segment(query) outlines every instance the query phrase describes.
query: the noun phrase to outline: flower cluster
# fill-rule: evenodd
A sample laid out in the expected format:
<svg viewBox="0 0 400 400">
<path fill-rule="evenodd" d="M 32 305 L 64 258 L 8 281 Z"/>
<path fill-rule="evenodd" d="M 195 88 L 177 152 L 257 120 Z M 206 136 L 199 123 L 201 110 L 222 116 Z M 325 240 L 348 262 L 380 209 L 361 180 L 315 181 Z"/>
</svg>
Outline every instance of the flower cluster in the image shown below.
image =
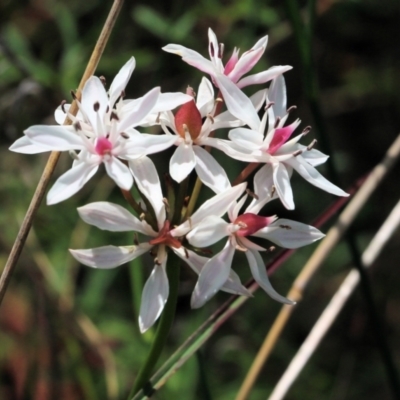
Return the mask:
<svg viewBox="0 0 400 400">
<path fill-rule="evenodd" d="M 209 75 L 210 79 L 203 76 L 196 95 L 190 86 L 185 93 L 162 93 L 158 86 L 136 100 L 125 99 L 125 88 L 135 67 L 135 61 L 133 57 L 124 65 L 106 91 L 104 81 L 94 76 L 87 81 L 82 91 L 81 100 L 74 98 L 79 108 L 77 115 L 70 114 L 70 104 L 62 104 L 55 112 L 56 126 L 33 125 L 9 148 L 16 152 L 31 154 L 49 151 L 68 151 L 73 159 L 72 168 L 59 177 L 47 195 L 47 204 L 59 203 L 77 193 L 103 163 L 107 173 L 124 192 L 129 191 L 135 183 L 143 201 L 139 203 L 132 198 L 138 217 L 119 205 L 107 202 L 96 202 L 77 209 L 84 221 L 102 230 L 135 232 L 135 243 L 125 246 L 105 246 L 91 249 L 69 250 L 80 263 L 96 268 L 113 268 L 126 263 L 145 253 L 150 253 L 154 259 L 154 267 L 143 289 L 139 323 L 142 333 L 151 327 L 161 314 L 169 294 L 169 285 L 166 269 L 168 253 L 172 251 L 199 276 L 192 295 L 191 304 L 193 308 L 199 308 L 219 290 L 246 296 L 250 294 L 231 267 L 236 250 L 245 253 L 253 278 L 274 300 L 289 304 L 293 302 L 278 294 L 270 284 L 261 253 L 271 246 L 263 247 L 249 238 L 257 237 L 286 248 L 297 248 L 311 243 L 324 236 L 320 231 L 308 225 L 274 216 L 260 216 L 259 212 L 269 201 L 279 198 L 287 209 L 294 209 L 294 203 L 290 180 L 293 169 L 310 183 L 332 194 L 343 196 L 347 194 L 324 178 L 315 167 L 326 161 L 327 156 L 314 149 L 314 142 L 307 146 L 298 143 L 308 129 L 291 138 L 301 121 L 287 122 L 290 110 L 286 105 L 286 90 L 283 75 L 291 66 L 276 66 L 259 73 L 245 76 L 261 58 L 267 46 L 267 37 L 261 38 L 254 46 L 240 56 L 237 48 L 224 66 L 223 61 L 223 45 L 219 43 L 213 31 L 209 29 L 209 60 L 193 50 L 174 44 L 166 45 L 163 50 L 181 56 L 183 61 Z M 182 190 L 188 187 L 185 183 L 194 170 L 198 179 L 216 194 L 189 216 L 183 202 L 170 205 L 164 196 L 156 167 L 148 155 L 160 152 L 172 146 L 176 147 L 169 164 L 169 174 Z M 218 149 L 233 159 L 260 164 L 250 192 L 245 182 L 232 187 L 225 170 L 210 154 L 209 148 Z M 268 89 L 263 89 L 248 97 L 241 88 L 272 81 Z M 202 250 L 222 240 L 227 241 L 221 250 L 208 258 Z M 147 134 L 137 129 L 158 125 L 160 134 Z M 228 132 L 224 139 L 214 137 L 214 132 L 223 129 Z M 67 117 L 72 125 L 62 125 Z"/>
</svg>

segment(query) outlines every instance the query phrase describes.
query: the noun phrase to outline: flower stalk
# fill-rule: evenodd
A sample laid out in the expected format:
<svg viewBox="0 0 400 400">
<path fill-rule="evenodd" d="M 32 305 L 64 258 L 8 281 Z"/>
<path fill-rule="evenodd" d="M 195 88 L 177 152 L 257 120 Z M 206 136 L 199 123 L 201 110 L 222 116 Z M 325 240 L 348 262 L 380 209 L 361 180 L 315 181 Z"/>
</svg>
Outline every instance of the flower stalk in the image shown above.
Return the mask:
<svg viewBox="0 0 400 400">
<path fill-rule="evenodd" d="M 14 269 L 24 246 L 35 216 L 43 198 L 53 172 L 60 156 L 60 152 L 54 150 L 50 155 L 29 206 L 8 258 L 5 266 L 0 278 L 0 306 L 2 302 Z M 93 75 L 103 53 L 123 4 L 124 0 L 115 0 L 111 8 L 83 75 L 76 94 L 78 101 L 81 95 L 81 91 L 89 77 Z M 73 115 L 77 115 L 78 107 L 76 99 L 72 104 L 69 113 Z M 72 121 L 67 117 L 63 125 L 70 125 Z"/>
<path fill-rule="evenodd" d="M 174 319 L 178 294 L 179 279 L 180 271 L 180 262 L 173 252 L 170 252 L 167 263 L 167 274 L 170 286 L 169 289 L 169 296 L 163 311 L 159 322 L 157 326 L 157 330 L 149 353 L 146 360 L 142 365 L 139 371 L 134 384 L 128 398 L 128 400 L 132 399 L 137 392 L 141 389 L 150 397 L 154 389 L 151 386 L 149 382 L 152 373 L 165 345 Z"/>
</svg>

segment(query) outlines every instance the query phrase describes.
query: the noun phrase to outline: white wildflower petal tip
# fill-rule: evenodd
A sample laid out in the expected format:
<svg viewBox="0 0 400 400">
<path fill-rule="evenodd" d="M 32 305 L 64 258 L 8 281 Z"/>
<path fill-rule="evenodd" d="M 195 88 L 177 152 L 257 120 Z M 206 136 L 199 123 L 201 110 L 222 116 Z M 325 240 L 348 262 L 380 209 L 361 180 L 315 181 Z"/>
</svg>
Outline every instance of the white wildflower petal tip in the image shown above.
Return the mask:
<svg viewBox="0 0 400 400">
<path fill-rule="evenodd" d="M 142 244 L 138 246 L 123 246 L 125 247 L 107 246 L 90 249 L 69 250 L 73 257 L 82 264 L 95 268 L 102 269 L 112 269 L 128 262 L 148 251 L 152 246 L 146 244 Z"/>
<path fill-rule="evenodd" d="M 93 164 L 80 163 L 65 173 L 60 177 L 58 179 L 50 190 L 47 195 L 47 204 L 49 205 L 58 203 L 70 197 L 79 191 L 84 185 L 96 172 L 99 165 Z"/>
<path fill-rule="evenodd" d="M 139 220 L 123 207 L 113 203 L 103 201 L 88 204 L 82 207 L 78 208 L 78 212 L 83 221 L 100 229 L 117 232 L 128 231 L 134 231 L 146 234 L 147 233 L 143 228 L 142 222 Z"/>
<path fill-rule="evenodd" d="M 235 249 L 228 241 L 223 250 L 207 262 L 204 266 L 199 276 L 199 279 L 192 294 L 191 303 L 191 308 L 199 308 L 203 305 L 225 284 L 229 277 L 231 269 L 231 265 Z"/>
<path fill-rule="evenodd" d="M 255 280 L 260 286 L 270 297 L 279 302 L 290 305 L 294 305 L 296 303 L 286 298 L 275 291 L 270 282 L 268 277 L 264 263 L 260 254 L 256 251 L 252 250 L 249 250 L 245 253 L 248 260 L 252 274 Z"/>
<path fill-rule="evenodd" d="M 166 259 L 162 265 L 156 265 L 146 283 L 143 290 L 139 318 L 139 327 L 142 334 L 151 327 L 159 317 L 163 310 L 169 294 L 169 284 L 165 269 Z"/>
<path fill-rule="evenodd" d="M 278 219 L 266 227 L 253 234 L 253 236 L 264 238 L 284 248 L 295 249 L 312 243 L 326 236 L 316 228 L 302 223 L 286 219 Z"/>
</svg>

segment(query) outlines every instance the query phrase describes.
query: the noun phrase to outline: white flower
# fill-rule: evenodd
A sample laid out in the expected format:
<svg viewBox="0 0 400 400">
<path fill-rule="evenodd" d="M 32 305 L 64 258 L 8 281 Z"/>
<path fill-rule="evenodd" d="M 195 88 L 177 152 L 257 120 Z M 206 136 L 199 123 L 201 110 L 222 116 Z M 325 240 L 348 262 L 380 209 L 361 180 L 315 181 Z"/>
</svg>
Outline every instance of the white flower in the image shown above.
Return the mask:
<svg viewBox="0 0 400 400">
<path fill-rule="evenodd" d="M 78 209 L 80 216 L 84 221 L 101 229 L 118 232 L 127 231 L 133 231 L 151 238 L 147 241 L 129 246 L 107 246 L 89 249 L 70 250 L 71 254 L 80 262 L 91 267 L 104 269 L 113 268 L 126 263 L 145 253 L 151 252 L 154 256 L 154 268 L 143 289 L 139 320 L 139 325 L 141 332 L 145 332 L 159 317 L 168 298 L 169 292 L 169 285 L 166 270 L 168 248 L 173 251 L 193 269 L 196 273 L 200 273 L 208 258 L 200 256 L 190 250 L 183 247 L 177 236 L 188 230 L 171 230 L 170 221 L 167 219 L 159 179 L 153 163 L 147 157 L 143 157 L 134 164 L 135 175 L 141 177 L 136 180 L 140 190 L 152 204 L 157 221 L 157 227 L 152 227 L 144 220 L 140 220 L 119 205 L 107 202 L 98 202 L 87 205 Z M 222 289 L 231 293 L 246 295 L 250 295 L 248 291 L 242 286 L 237 275 L 233 272 L 228 278 Z M 219 195 L 213 202 L 226 204 L 226 200 L 238 195 L 238 187 Z"/>
<path fill-rule="evenodd" d="M 255 110 L 248 98 L 240 89 L 250 85 L 259 84 L 264 83 L 274 78 L 291 69 L 291 66 L 278 66 L 272 67 L 265 71 L 242 78 L 246 73 L 250 71 L 259 60 L 265 51 L 267 44 L 268 37 L 266 36 L 260 39 L 251 49 L 247 51 L 239 58 L 239 49 L 235 48 L 231 57 L 224 67 L 222 60 L 223 54 L 223 45 L 218 43 L 216 36 L 210 28 L 208 31 L 210 61 L 195 51 L 180 45 L 174 44 L 170 44 L 164 47 L 163 50 L 181 56 L 184 61 L 189 64 L 210 75 L 214 84 L 219 88 L 229 111 L 236 117 L 245 122 L 253 129 L 257 129 L 259 123 L 259 119 Z"/>
<path fill-rule="evenodd" d="M 291 136 L 300 123 L 299 119 L 287 126 L 283 126 L 289 116 L 286 107 L 286 93 L 284 79 L 281 75 L 273 81 L 268 95 L 269 105 L 257 130 L 242 128 L 237 128 L 230 131 L 229 136 L 231 143 L 225 141 L 219 148 L 235 159 L 248 162 L 266 163 L 258 172 L 267 179 L 272 174 L 274 187 L 285 208 L 294 209 L 293 194 L 289 179 L 294 168 L 302 177 L 315 186 L 330 193 L 340 196 L 349 196 L 343 190 L 331 183 L 318 172 L 315 167 L 326 161 L 328 157 L 313 148 L 315 141 L 310 146 L 303 146 L 297 142 L 308 132 L 308 128 L 291 140 Z M 264 137 L 264 130 L 267 131 Z"/>
<path fill-rule="evenodd" d="M 228 236 L 224 249 L 214 256 L 204 265 L 193 293 L 191 303 L 193 308 L 199 308 L 206 302 L 220 289 L 231 272 L 231 265 L 235 251 L 239 250 L 245 253 L 254 279 L 273 299 L 288 304 L 293 304 L 293 302 L 280 295 L 274 290 L 269 281 L 265 266 L 259 251 L 265 251 L 266 249 L 249 240 L 248 236 L 262 237 L 282 247 L 294 249 L 309 244 L 320 239 L 324 236 L 318 229 L 295 221 L 273 217 L 262 217 L 257 214 L 266 203 L 273 198 L 274 194 L 268 190 L 265 182 L 256 177 L 254 181 L 254 185 L 257 198 L 252 201 L 243 214 L 238 214 L 248 196 L 243 197 L 237 204 L 233 203 L 228 212 L 230 222 L 225 221 L 218 215 L 209 215 L 197 223 L 192 221 L 192 229 L 187 235 L 188 242 L 198 248 L 207 247 Z"/>
<path fill-rule="evenodd" d="M 230 188 L 229 180 L 224 170 L 210 154 L 201 146 L 216 146 L 219 140 L 209 137 L 210 133 L 220 128 L 235 127 L 243 125 L 243 123 L 227 111 L 214 116 L 218 102 L 214 101 L 214 91 L 210 81 L 204 77 L 198 89 L 196 103 L 193 99 L 180 107 L 175 116 L 170 110 L 153 117 L 153 121 L 145 121 L 149 124 L 159 122 L 167 135 L 175 134 L 175 144 L 177 148 L 170 160 L 170 175 L 176 182 L 181 182 L 195 169 L 197 174 L 201 181 L 215 192 L 218 193 Z M 260 109 L 265 99 L 266 90 L 261 90 L 250 98 L 256 109 Z M 188 87 L 188 93 L 193 93 L 192 89 Z"/>
<path fill-rule="evenodd" d="M 73 122 L 72 126 L 47 126 L 39 125 L 30 127 L 24 132 L 26 136 L 16 141 L 10 148 L 14 151 L 31 154 L 46 151 L 72 151 L 75 159 L 72 168 L 60 177 L 49 192 L 47 198 L 47 204 L 55 204 L 68 198 L 80 190 L 85 183 L 95 174 L 100 164 L 104 164 L 108 174 L 121 189 L 128 190 L 132 187 L 133 178 L 128 166 L 119 160 L 134 160 L 144 155 L 150 154 L 161 151 L 170 146 L 174 141 L 166 135 L 160 135 L 155 141 L 155 135 L 141 134 L 133 128 L 139 125 L 149 114 L 155 108 L 164 110 L 167 103 L 172 107 L 189 100 L 189 96 L 184 95 L 176 97 L 174 101 L 163 101 L 160 107 L 160 88 L 154 88 L 132 105 L 124 104 L 122 100 L 125 87 L 135 66 L 135 60 L 133 56 L 122 68 L 116 76 L 112 83 L 108 95 L 101 80 L 94 76 L 88 79 L 82 91 L 82 100 L 78 102 L 79 112 L 76 118 L 68 113 L 69 105 L 62 107 Z M 63 109 L 57 109 L 56 114 L 56 119 L 59 123 L 66 117 L 61 114 Z M 77 155 L 74 150 L 81 151 Z"/>
</svg>

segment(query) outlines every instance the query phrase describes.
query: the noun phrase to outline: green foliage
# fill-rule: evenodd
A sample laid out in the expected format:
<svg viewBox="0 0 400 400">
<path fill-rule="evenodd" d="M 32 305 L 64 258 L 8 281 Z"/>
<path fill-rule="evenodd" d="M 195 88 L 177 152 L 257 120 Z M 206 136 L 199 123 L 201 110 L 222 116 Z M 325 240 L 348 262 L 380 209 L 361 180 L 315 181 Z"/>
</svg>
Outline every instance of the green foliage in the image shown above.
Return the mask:
<svg viewBox="0 0 400 400">
<path fill-rule="evenodd" d="M 132 242 L 130 235 L 116 235 L 85 227 L 79 222 L 76 207 L 90 201 L 110 199 L 124 205 L 121 196 L 105 178 L 93 181 L 75 197 L 60 205 L 49 207 L 43 204 L 0 311 L 0 398 L 15 398 L 18 391 L 31 399 L 41 385 L 50 392 L 59 387 L 60 399 L 112 399 L 109 389 L 110 366 L 99 349 L 104 345 L 110 350 L 117 373 L 118 399 L 126 396 L 154 338 L 154 330 L 142 335 L 138 332 L 137 319 L 141 290 L 149 272 L 148 260 L 137 260 L 130 265 L 107 271 L 99 271 L 75 264 L 66 249 Z M 0 262 L 4 264 L 43 167 L 46 156 L 26 156 L 8 152 L 8 148 L 29 124 L 52 123 L 54 108 L 77 87 L 94 43 L 104 21 L 110 2 L 91 1 L 3 2 L 0 6 L 0 233 Z M 347 187 L 373 167 L 398 132 L 400 96 L 400 60 L 396 36 L 399 14 L 397 0 L 320 2 L 315 26 L 313 55 L 320 87 L 320 99 L 332 148 L 329 153 L 338 161 L 342 187 Z M 126 3 L 97 72 L 109 81 L 131 54 L 137 58 L 137 66 L 127 90 L 134 97 L 139 97 L 152 87 L 160 85 L 165 92 L 183 90 L 189 84 L 197 88 L 202 75 L 183 64 L 179 58 L 161 52 L 160 48 L 169 43 L 179 43 L 207 55 L 207 29 L 210 25 L 225 44 L 226 58 L 235 46 L 246 49 L 265 33 L 270 33 L 270 44 L 259 68 L 269 65 L 292 64 L 295 69 L 287 74 L 289 105 L 297 104 L 303 127 L 314 122 L 305 101 L 299 57 L 282 2 L 253 0 L 202 1 L 190 3 L 176 0 L 170 4 L 152 0 L 146 3 Z M 353 300 L 289 394 L 288 399 L 381 399 L 384 382 L 360 296 Z M 157 399 L 202 399 L 202 385 L 208 384 L 213 399 L 233 399 L 279 308 L 265 293 L 257 292 L 204 347 L 205 381 L 200 379 L 198 363 L 193 357 L 157 395 Z M 254 389 L 252 399 L 266 398 L 289 361 L 342 278 L 350 259 L 345 246 L 339 245 L 315 280 Z M 183 273 L 177 316 L 163 361 L 228 297 L 222 293 L 200 310 L 189 310 L 190 294 L 196 278 L 191 272 Z M 400 344 L 394 336 L 400 323 L 396 312 L 400 304 L 397 268 L 398 248 L 394 242 L 389 247 L 373 281 L 378 290 L 378 306 L 384 315 L 384 302 L 391 317 L 388 338 L 394 342 L 394 351 L 398 351 Z M 396 169 L 356 223 L 363 247 L 398 198 L 398 173 Z M 290 215 L 278 204 L 269 205 L 264 211 L 308 223 L 332 201 L 330 196 L 311 187 L 303 187 L 295 191 L 297 210 Z M 271 280 L 280 293 L 285 291 L 310 256 L 312 247 L 299 251 Z M 245 281 L 251 275 L 242 257 L 237 257 L 236 270 Z M 160 172 L 168 162 L 167 155 L 155 155 Z M 233 180 L 242 168 L 238 162 L 227 171 Z M 56 172 L 58 177 L 72 162 L 64 158 Z M 215 154 L 222 163 L 226 162 L 225 155 Z M 92 323 L 82 325 L 82 315 Z M 25 83 L 32 83 L 34 88 L 27 90 Z"/>
</svg>

